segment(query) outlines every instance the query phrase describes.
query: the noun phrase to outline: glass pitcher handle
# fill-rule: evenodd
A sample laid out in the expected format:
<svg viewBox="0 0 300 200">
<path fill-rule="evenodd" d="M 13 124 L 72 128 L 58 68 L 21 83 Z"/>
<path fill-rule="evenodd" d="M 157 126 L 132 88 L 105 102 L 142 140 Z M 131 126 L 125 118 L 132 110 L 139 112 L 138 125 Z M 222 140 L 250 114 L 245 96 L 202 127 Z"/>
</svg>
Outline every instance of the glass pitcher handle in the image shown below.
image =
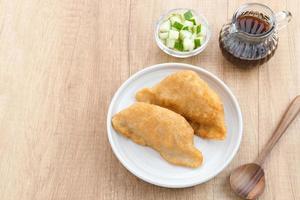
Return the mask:
<svg viewBox="0 0 300 200">
<path fill-rule="evenodd" d="M 288 23 L 289 23 L 292 18 L 292 15 L 290 11 L 279 11 L 281 12 L 277 12 L 275 15 L 276 20 L 277 24 L 277 29 L 280 30 L 285 27 L 286 27 Z"/>
</svg>

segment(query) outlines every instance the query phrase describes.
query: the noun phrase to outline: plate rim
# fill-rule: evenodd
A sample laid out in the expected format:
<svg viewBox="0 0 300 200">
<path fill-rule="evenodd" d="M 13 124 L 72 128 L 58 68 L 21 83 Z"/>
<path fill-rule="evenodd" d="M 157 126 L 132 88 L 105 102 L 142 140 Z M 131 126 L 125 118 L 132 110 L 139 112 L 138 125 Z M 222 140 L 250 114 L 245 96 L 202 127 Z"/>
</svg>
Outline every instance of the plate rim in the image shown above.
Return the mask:
<svg viewBox="0 0 300 200">
<path fill-rule="evenodd" d="M 240 107 L 238 102 L 232 91 L 230 89 L 222 80 L 212 73 L 203 68 L 202 67 L 184 63 L 168 62 L 167 63 L 163 63 L 147 66 L 133 74 L 128 79 L 124 81 L 114 94 L 109 105 L 106 124 L 107 128 L 107 133 L 109 142 L 114 154 L 122 165 L 124 167 L 135 176 L 144 181 L 157 186 L 169 188 L 183 188 L 190 187 L 204 183 L 208 181 L 216 176 L 220 173 L 230 164 L 232 160 L 239 150 L 243 134 L 243 119 Z M 144 74 L 166 67 L 174 67 L 173 65 L 180 67 L 188 68 L 194 71 L 199 71 L 207 75 L 212 78 L 220 84 L 225 90 L 233 101 L 233 103 L 237 111 L 238 116 L 237 116 L 239 123 L 238 133 L 237 144 L 227 160 L 224 163 L 220 169 L 210 176 L 209 176 L 204 179 L 198 181 L 194 181 L 189 183 L 179 184 L 173 184 L 171 185 L 167 184 L 163 184 L 156 181 L 143 176 L 137 173 L 127 165 L 127 162 L 123 158 L 117 151 L 117 149 L 113 140 L 111 130 L 110 132 L 112 114 L 113 106 L 116 102 L 116 100 L 119 95 L 123 90 L 125 88 L 133 81 L 137 78 Z"/>
</svg>

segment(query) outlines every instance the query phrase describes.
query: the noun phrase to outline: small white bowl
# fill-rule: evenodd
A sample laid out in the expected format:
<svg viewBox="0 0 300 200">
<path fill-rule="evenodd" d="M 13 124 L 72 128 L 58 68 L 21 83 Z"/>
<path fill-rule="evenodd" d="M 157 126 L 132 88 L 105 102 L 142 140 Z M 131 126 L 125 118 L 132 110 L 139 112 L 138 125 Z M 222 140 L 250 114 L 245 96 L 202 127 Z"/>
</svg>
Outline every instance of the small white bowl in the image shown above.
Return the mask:
<svg viewBox="0 0 300 200">
<path fill-rule="evenodd" d="M 186 8 L 175 8 L 177 9 L 172 9 L 168 11 L 161 15 L 156 25 L 155 30 L 155 34 L 154 32 L 156 42 L 159 48 L 166 53 L 172 56 L 180 58 L 184 58 L 194 56 L 198 54 L 203 51 L 206 47 L 211 37 L 211 31 L 208 23 L 205 17 L 202 15 L 196 12 L 195 10 Z M 159 31 L 159 28 L 162 22 L 168 18 L 172 13 L 179 13 L 187 11 L 190 10 L 194 15 L 198 22 L 200 22 L 202 26 L 204 26 L 206 30 L 206 34 L 204 42 L 201 46 L 191 51 L 182 52 L 168 48 L 165 44 L 164 45 L 158 35 Z"/>
</svg>

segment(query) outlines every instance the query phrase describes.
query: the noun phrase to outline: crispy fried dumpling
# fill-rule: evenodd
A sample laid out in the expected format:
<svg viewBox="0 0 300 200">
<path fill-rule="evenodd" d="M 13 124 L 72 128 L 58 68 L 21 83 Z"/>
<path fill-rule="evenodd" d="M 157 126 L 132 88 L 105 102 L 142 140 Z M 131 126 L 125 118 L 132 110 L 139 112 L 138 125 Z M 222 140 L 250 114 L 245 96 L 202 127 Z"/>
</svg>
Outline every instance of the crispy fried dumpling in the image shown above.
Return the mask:
<svg viewBox="0 0 300 200">
<path fill-rule="evenodd" d="M 143 89 L 136 94 L 137 101 L 151 103 L 170 109 L 180 114 L 186 118 L 194 129 L 196 134 L 204 138 L 215 139 L 225 139 L 226 135 L 226 131 L 224 119 L 224 111 L 222 103 L 218 96 L 195 72 L 186 70 L 188 71 L 180 71 L 170 75 L 164 79 L 154 87 L 150 89 L 147 88 Z"/>
<path fill-rule="evenodd" d="M 116 114 L 112 119 L 112 124 L 115 130 L 138 144 L 148 146 L 158 151 L 163 158 L 172 164 L 195 168 L 201 165 L 203 158 L 201 152 L 194 147 L 193 140 L 194 133 L 192 128 L 185 119 L 185 118 L 174 112 L 165 108 L 150 104 L 138 102 Z"/>
</svg>

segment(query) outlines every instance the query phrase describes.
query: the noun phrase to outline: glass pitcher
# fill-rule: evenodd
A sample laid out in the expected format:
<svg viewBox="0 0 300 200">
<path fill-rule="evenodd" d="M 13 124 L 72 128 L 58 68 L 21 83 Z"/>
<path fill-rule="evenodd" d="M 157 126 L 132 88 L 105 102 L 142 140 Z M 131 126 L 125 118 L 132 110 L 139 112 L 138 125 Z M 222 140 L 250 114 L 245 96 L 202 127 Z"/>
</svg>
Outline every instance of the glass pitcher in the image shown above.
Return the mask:
<svg viewBox="0 0 300 200">
<path fill-rule="evenodd" d="M 249 64 L 262 63 L 268 60 L 274 53 L 278 44 L 278 30 L 282 29 L 288 24 L 292 17 L 291 13 L 288 11 L 282 11 L 275 13 L 268 7 L 265 5 L 257 3 L 249 3 L 243 5 L 237 9 L 230 23 L 223 25 L 219 37 L 219 43 L 223 53 L 230 61 L 237 61 L 238 63 Z"/>
</svg>

